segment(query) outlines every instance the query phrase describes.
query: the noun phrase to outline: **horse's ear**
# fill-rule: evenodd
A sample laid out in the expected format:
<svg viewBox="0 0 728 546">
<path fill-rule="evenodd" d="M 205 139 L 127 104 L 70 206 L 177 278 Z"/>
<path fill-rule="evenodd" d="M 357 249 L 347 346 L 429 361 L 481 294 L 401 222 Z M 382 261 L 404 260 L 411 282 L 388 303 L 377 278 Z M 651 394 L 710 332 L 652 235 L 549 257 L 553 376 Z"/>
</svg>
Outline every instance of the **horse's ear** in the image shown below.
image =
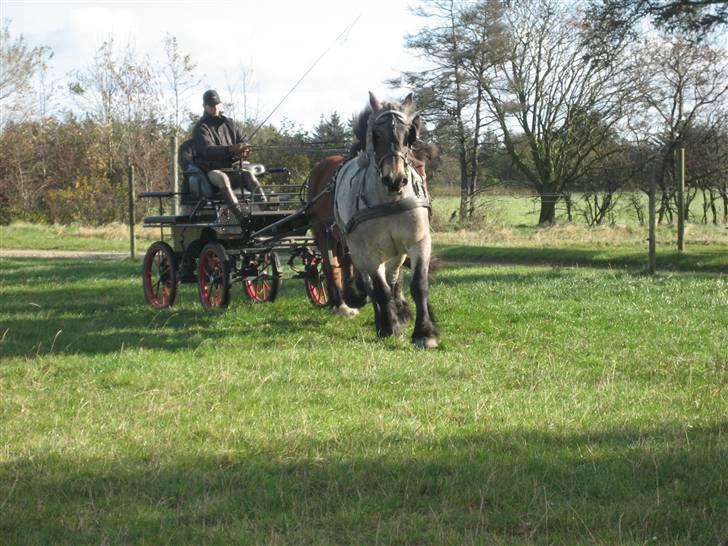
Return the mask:
<svg viewBox="0 0 728 546">
<path fill-rule="evenodd" d="M 405 111 L 407 111 L 414 107 L 414 101 L 413 94 L 411 91 L 404 100 L 402 104 L 403 107 Z"/>
<path fill-rule="evenodd" d="M 381 110 L 381 106 L 380 103 L 374 94 L 370 91 L 369 90 L 369 95 L 370 105 L 373 111 L 377 111 Z"/>
<path fill-rule="evenodd" d="M 418 113 L 413 119 L 411 123 L 407 139 L 407 142 L 410 146 L 416 142 L 419 138 L 421 127 L 421 119 Z"/>
</svg>

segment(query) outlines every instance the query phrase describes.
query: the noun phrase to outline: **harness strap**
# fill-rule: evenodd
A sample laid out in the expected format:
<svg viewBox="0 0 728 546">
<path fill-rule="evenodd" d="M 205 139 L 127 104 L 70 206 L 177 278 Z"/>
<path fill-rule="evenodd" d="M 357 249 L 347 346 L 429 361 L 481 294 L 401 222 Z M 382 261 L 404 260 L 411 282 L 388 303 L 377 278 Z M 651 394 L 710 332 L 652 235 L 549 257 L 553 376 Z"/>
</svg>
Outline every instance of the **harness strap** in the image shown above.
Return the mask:
<svg viewBox="0 0 728 546">
<path fill-rule="evenodd" d="M 353 231 L 358 225 L 369 220 L 412 210 L 422 207 L 431 210 L 431 206 L 429 202 L 412 197 L 408 197 L 397 201 L 382 204 L 362 209 L 356 212 L 347 224 L 345 228 L 347 235 Z"/>
</svg>

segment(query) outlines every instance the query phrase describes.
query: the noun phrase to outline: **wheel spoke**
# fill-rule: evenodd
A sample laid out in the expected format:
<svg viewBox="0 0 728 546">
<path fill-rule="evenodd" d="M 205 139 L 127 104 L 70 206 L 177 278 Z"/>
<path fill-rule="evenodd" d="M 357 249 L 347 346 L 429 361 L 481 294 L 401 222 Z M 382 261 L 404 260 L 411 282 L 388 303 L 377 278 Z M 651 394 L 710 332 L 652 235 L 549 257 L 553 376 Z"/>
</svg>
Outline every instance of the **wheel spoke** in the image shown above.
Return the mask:
<svg viewBox="0 0 728 546">
<path fill-rule="evenodd" d="M 160 241 L 153 244 L 147 252 L 144 260 L 143 275 L 143 282 L 146 300 L 156 308 L 164 308 L 173 304 L 176 293 L 176 274 L 173 250 L 165 243 Z"/>
</svg>

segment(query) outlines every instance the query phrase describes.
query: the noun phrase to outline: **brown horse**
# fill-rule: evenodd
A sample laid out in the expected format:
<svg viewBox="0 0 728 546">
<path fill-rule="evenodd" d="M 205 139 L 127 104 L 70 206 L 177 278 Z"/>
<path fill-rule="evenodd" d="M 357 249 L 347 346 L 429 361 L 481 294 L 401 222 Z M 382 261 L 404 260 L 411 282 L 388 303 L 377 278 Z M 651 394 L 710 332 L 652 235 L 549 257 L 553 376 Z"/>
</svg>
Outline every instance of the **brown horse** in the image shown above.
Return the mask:
<svg viewBox="0 0 728 546">
<path fill-rule="evenodd" d="M 310 173 L 308 185 L 308 201 L 316 200 L 308 211 L 308 216 L 312 231 L 322 254 L 324 271 L 327 281 L 330 308 L 333 312 L 349 317 L 357 316 L 359 308 L 366 304 L 366 293 L 363 285 L 343 247 L 341 235 L 334 220 L 334 193 L 332 187 L 326 192 L 340 167 L 366 147 L 366 123 L 369 111 L 364 111 L 360 117 L 354 128 L 356 140 L 348 157 L 341 155 L 328 156 L 319 162 Z M 436 158 L 438 151 L 436 146 L 417 139 L 411 148 L 410 162 L 423 180 L 426 188 L 426 162 Z M 421 123 L 419 117 L 415 117 L 415 122 L 418 132 Z M 398 292 L 401 292 L 401 279 L 398 285 Z"/>
<path fill-rule="evenodd" d="M 359 313 L 357 307 L 363 306 L 365 298 L 360 302 L 351 302 L 355 307 L 348 306 L 344 299 L 344 281 L 352 282 L 354 275 L 353 270 L 349 270 L 345 275 L 342 270 L 346 258 L 343 246 L 341 242 L 341 235 L 334 221 L 333 204 L 334 193 L 333 187 L 329 187 L 338 169 L 346 162 L 347 158 L 341 155 L 327 156 L 317 164 L 310 173 L 308 185 L 308 200 L 312 205 L 307 214 L 313 235 L 322 255 L 323 269 L 327 280 L 328 302 L 333 312 L 351 317 Z"/>
</svg>

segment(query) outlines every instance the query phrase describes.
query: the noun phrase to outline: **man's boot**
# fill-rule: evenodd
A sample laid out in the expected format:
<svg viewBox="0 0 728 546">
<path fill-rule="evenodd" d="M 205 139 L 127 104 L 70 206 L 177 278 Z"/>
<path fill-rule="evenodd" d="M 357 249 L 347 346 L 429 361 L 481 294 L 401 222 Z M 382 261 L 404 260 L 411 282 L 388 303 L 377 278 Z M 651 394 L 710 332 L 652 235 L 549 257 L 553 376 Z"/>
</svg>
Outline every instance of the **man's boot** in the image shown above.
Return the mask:
<svg viewBox="0 0 728 546">
<path fill-rule="evenodd" d="M 242 211 L 238 200 L 230 186 L 225 186 L 222 192 L 225 200 L 228 205 L 228 209 L 236 219 L 238 224 L 242 224 L 243 220 L 245 216 Z"/>
</svg>

